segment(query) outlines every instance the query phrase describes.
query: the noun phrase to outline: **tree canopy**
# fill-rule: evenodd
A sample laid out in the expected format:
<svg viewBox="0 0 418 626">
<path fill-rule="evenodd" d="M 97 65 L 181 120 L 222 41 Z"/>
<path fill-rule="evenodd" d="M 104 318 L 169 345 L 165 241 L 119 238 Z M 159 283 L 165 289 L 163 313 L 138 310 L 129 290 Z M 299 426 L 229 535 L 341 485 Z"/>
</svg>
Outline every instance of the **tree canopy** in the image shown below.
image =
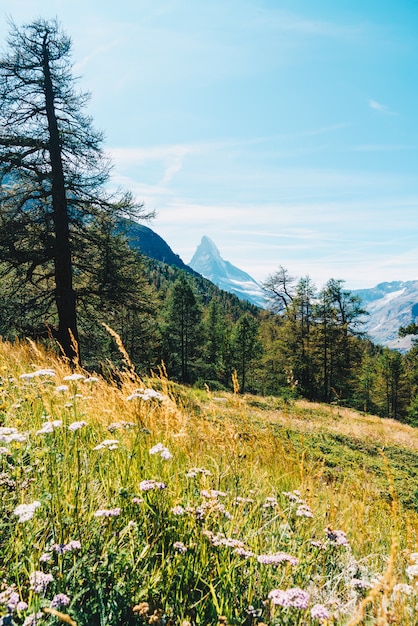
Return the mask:
<svg viewBox="0 0 418 626">
<path fill-rule="evenodd" d="M 7 51 L 0 59 L 0 224 L 0 261 L 13 268 L 31 287 L 35 298 L 44 299 L 44 310 L 54 308 L 57 319 L 56 336 L 66 356 L 72 359 L 76 358 L 78 337 L 76 300 L 77 296 L 73 284 L 75 248 L 80 260 L 83 250 L 86 259 L 93 241 L 89 237 L 91 222 L 99 218 L 113 219 L 117 215 L 145 216 L 143 205 L 135 203 L 130 193 L 114 196 L 105 189 L 109 178 L 110 164 L 102 149 L 103 135 L 93 128 L 92 119 L 84 112 L 90 95 L 76 90 L 77 79 L 72 75 L 71 41 L 56 20 L 40 19 L 20 28 L 11 22 Z"/>
</svg>

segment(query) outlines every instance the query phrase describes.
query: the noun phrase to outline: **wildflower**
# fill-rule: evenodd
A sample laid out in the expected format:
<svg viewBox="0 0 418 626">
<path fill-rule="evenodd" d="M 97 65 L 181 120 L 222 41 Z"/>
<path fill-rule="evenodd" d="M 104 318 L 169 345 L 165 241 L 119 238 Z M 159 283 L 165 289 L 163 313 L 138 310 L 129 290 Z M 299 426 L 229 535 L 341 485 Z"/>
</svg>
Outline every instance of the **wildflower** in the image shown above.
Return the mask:
<svg viewBox="0 0 418 626">
<path fill-rule="evenodd" d="M 313 513 L 311 509 L 306 503 L 299 505 L 296 511 L 296 516 L 301 517 L 313 518 L 314 517 Z"/>
<path fill-rule="evenodd" d="M 283 562 L 290 562 L 293 566 L 297 566 L 298 562 L 297 558 L 291 555 L 287 554 L 283 552 L 279 552 L 272 555 L 264 554 L 257 556 L 257 561 L 262 564 L 266 564 L 277 565 Z"/>
<path fill-rule="evenodd" d="M 36 612 L 38 613 L 33 613 L 26 617 L 25 621 L 23 622 L 22 626 L 36 626 L 44 616 L 45 615 L 41 612 Z"/>
<path fill-rule="evenodd" d="M 350 581 L 350 585 L 354 588 L 363 589 L 370 589 L 373 585 L 369 582 L 361 579 L 355 578 L 354 578 Z"/>
<path fill-rule="evenodd" d="M 113 509 L 101 509 L 97 510 L 94 514 L 95 517 L 115 517 L 119 516 L 121 512 L 120 508 L 117 507 Z"/>
<path fill-rule="evenodd" d="M 348 547 L 349 547 L 349 542 L 347 536 L 345 532 L 341 530 L 333 530 L 329 528 L 326 529 L 327 538 L 332 542 L 337 545 Z"/>
<path fill-rule="evenodd" d="M 11 453 L 8 448 L 4 447 L 0 447 L 0 455 L 4 455 L 9 456 Z"/>
<path fill-rule="evenodd" d="M 275 508 L 278 504 L 277 499 L 273 497 L 267 497 L 263 505 L 263 508 Z"/>
<path fill-rule="evenodd" d="M 135 497 L 132 498 L 132 503 L 135 504 L 142 504 L 144 502 L 143 498 Z"/>
<path fill-rule="evenodd" d="M 171 508 L 171 512 L 175 515 L 179 516 L 184 515 L 186 511 L 185 510 L 181 505 L 178 505 Z"/>
<path fill-rule="evenodd" d="M 10 586 L 5 591 L 0 594 L 0 603 L 7 606 L 8 611 L 13 612 L 16 608 L 20 600 L 19 595 L 16 591 L 14 585 Z"/>
<path fill-rule="evenodd" d="M 183 554 L 187 552 L 188 548 L 187 547 L 184 543 L 180 541 L 176 541 L 173 545 L 173 548 L 177 551 Z"/>
<path fill-rule="evenodd" d="M 324 605 L 320 604 L 315 604 L 311 609 L 310 613 L 312 618 L 321 621 L 330 619 L 330 614 L 328 610 Z"/>
<path fill-rule="evenodd" d="M 145 401 L 147 401 L 151 399 L 162 400 L 166 397 L 159 392 L 152 389 L 136 389 L 131 395 L 127 397 L 128 402 L 129 401 L 139 398 Z"/>
<path fill-rule="evenodd" d="M 25 442 L 28 436 L 22 433 L 19 433 L 17 428 L 7 427 L 0 427 L 0 442 L 8 444 L 14 441 L 19 442 Z"/>
<path fill-rule="evenodd" d="M 41 571 L 35 571 L 31 573 L 29 578 L 30 582 L 30 587 L 34 592 L 39 594 L 45 592 L 49 583 L 53 581 L 54 577 L 50 574 L 46 574 Z"/>
<path fill-rule="evenodd" d="M 50 606 L 53 608 L 58 608 L 62 606 L 68 606 L 70 603 L 70 599 L 67 595 L 63 593 L 58 593 L 60 594 L 55 595 L 51 602 Z"/>
<path fill-rule="evenodd" d="M 245 549 L 246 547 L 244 543 L 238 539 L 228 538 L 223 534 L 225 533 L 220 532 L 216 534 L 209 530 L 204 530 L 203 533 L 209 540 L 211 544 L 218 547 L 221 546 L 229 547 L 237 549 Z"/>
<path fill-rule="evenodd" d="M 236 496 L 238 497 L 235 497 L 233 503 L 238 505 L 239 504 L 250 504 L 254 502 L 255 501 L 251 498 L 247 497 Z"/>
<path fill-rule="evenodd" d="M 75 373 L 73 373 L 73 374 L 65 376 L 63 379 L 63 380 L 68 381 L 76 381 L 81 380 L 85 378 L 83 375 Z"/>
<path fill-rule="evenodd" d="M 75 432 L 83 427 L 87 425 L 87 422 L 82 420 L 81 421 L 77 421 L 73 422 L 68 426 L 68 430 Z"/>
<path fill-rule="evenodd" d="M 55 376 L 55 371 L 52 369 L 40 369 L 36 371 L 35 372 L 22 374 L 19 378 L 23 380 L 29 380 L 33 378 L 46 376 L 49 377 Z"/>
<path fill-rule="evenodd" d="M 90 377 L 84 378 L 83 383 L 89 384 L 99 382 L 99 378 L 92 376 Z"/>
<path fill-rule="evenodd" d="M 44 562 L 46 563 L 51 561 L 51 554 L 47 553 L 44 553 L 40 556 L 39 560 L 41 563 Z"/>
<path fill-rule="evenodd" d="M 58 385 L 60 386 L 56 386 L 55 391 L 58 392 L 64 393 L 68 391 L 69 389 L 70 388 L 66 385 Z"/>
<path fill-rule="evenodd" d="M 19 601 L 16 606 L 16 610 L 20 612 L 27 610 L 28 606 L 28 604 L 24 601 Z"/>
<path fill-rule="evenodd" d="M 203 475 L 207 476 L 211 476 L 212 474 L 210 471 L 204 468 L 194 467 L 195 468 L 191 468 L 186 474 L 186 477 L 191 478 L 193 478 L 200 474 Z"/>
<path fill-rule="evenodd" d="M 51 550 L 57 552 L 58 554 L 62 554 L 68 552 L 81 549 L 81 545 L 80 541 L 76 540 L 71 540 L 69 543 L 65 544 L 55 544 L 51 546 Z"/>
<path fill-rule="evenodd" d="M 128 422 L 123 420 L 123 421 L 111 423 L 107 428 L 108 432 L 114 432 L 115 430 L 122 429 L 127 429 L 132 428 L 136 425 L 132 422 Z"/>
<path fill-rule="evenodd" d="M 32 518 L 37 508 L 41 506 L 40 502 L 35 500 L 31 503 L 27 504 L 20 504 L 14 509 L 13 513 L 19 517 L 18 522 L 20 523 L 28 521 Z"/>
<path fill-rule="evenodd" d="M 301 496 L 300 492 L 301 491 L 295 490 L 291 492 L 283 492 L 281 493 L 291 501 L 300 504 L 304 504 L 304 501 L 301 499 L 300 494 Z"/>
<path fill-rule="evenodd" d="M 310 597 L 307 592 L 298 587 L 283 590 L 277 589 L 273 590 L 268 594 L 268 598 L 272 601 L 273 604 L 287 608 L 307 609 L 309 604 Z"/>
<path fill-rule="evenodd" d="M 52 421 L 48 421 L 44 423 L 41 429 L 36 432 L 37 435 L 43 434 L 52 433 L 55 428 L 58 428 L 62 426 L 62 420 L 56 420 Z"/>
<path fill-rule="evenodd" d="M 234 549 L 234 553 L 244 558 L 250 558 L 254 556 L 255 556 L 253 552 L 243 547 L 238 547 Z"/>
<path fill-rule="evenodd" d="M 149 450 L 149 455 L 154 455 L 158 454 L 163 460 L 168 460 L 173 457 L 172 456 L 172 455 L 169 451 L 162 443 L 158 443 Z"/>
<path fill-rule="evenodd" d="M 200 493 L 202 497 L 209 499 L 215 499 L 219 497 L 225 497 L 228 493 L 213 489 L 209 491 L 207 490 L 201 490 Z"/>
<path fill-rule="evenodd" d="M 120 442 L 118 440 L 112 439 L 106 439 L 92 449 L 95 450 L 99 450 L 104 449 L 113 450 L 118 448 Z"/>
<path fill-rule="evenodd" d="M 410 579 L 418 578 L 418 564 L 414 563 L 414 564 L 407 567 L 405 571 L 407 575 Z"/>
<path fill-rule="evenodd" d="M 410 595 L 414 592 L 414 588 L 410 585 L 403 583 L 397 583 L 393 588 L 393 592 L 402 594 Z"/>
<path fill-rule="evenodd" d="M 152 479 L 148 480 L 145 480 L 140 482 L 139 487 L 141 491 L 148 491 L 156 489 L 161 490 L 166 489 L 167 485 L 165 483 L 156 481 Z"/>
</svg>

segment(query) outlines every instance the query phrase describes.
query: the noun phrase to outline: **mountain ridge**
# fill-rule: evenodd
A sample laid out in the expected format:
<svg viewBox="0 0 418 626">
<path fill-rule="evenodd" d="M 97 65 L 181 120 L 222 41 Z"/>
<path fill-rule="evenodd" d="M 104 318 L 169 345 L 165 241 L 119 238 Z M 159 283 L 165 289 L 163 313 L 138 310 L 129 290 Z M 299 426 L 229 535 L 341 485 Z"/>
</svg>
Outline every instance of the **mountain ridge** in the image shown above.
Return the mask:
<svg viewBox="0 0 418 626">
<path fill-rule="evenodd" d="M 193 256 L 188 265 L 194 270 L 215 284 L 221 289 L 228 291 L 237 295 L 240 299 L 244 299 L 261 308 L 265 308 L 265 298 L 263 290 L 260 284 L 246 272 L 240 269 L 222 258 L 218 248 L 210 238 L 204 235 Z"/>
<path fill-rule="evenodd" d="M 190 274 L 205 278 L 222 290 L 231 294 L 260 308 L 266 308 L 266 299 L 261 285 L 246 272 L 223 259 L 215 243 L 204 234 L 189 264 L 185 263 L 154 230 L 130 220 L 123 220 L 118 226 L 118 231 L 125 234 L 131 246 L 148 257 L 176 267 Z M 418 323 L 418 280 L 382 282 L 371 288 L 365 288 L 349 291 L 354 295 L 359 296 L 367 312 L 364 321 L 364 330 L 374 343 L 404 352 L 408 351 L 413 343 L 413 336 L 399 338 L 398 328 L 407 326 L 413 322 Z"/>
</svg>

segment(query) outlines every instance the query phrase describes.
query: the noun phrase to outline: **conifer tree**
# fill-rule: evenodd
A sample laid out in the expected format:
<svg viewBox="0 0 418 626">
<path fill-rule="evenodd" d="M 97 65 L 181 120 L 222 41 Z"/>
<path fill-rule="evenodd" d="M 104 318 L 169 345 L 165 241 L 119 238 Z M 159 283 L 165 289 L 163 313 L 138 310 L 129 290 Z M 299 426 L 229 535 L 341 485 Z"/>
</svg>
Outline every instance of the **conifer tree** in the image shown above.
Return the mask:
<svg viewBox="0 0 418 626">
<path fill-rule="evenodd" d="M 47 276 L 52 286 L 49 295 L 54 304 L 58 321 L 56 336 L 66 356 L 73 361 L 76 357 L 78 334 L 75 290 L 73 284 L 73 257 L 76 240 L 80 247 L 88 247 L 86 229 L 91 220 L 104 213 L 112 215 L 129 212 L 144 216 L 142 206 L 134 203 L 130 194 L 124 194 L 117 199 L 105 192 L 104 186 L 109 176 L 109 163 L 102 150 L 102 134 L 93 129 L 91 118 L 84 112 L 89 96 L 76 90 L 76 79 L 72 76 L 71 53 L 71 42 L 56 20 L 40 19 L 20 28 L 11 22 L 8 50 L 0 59 L 0 260 L 15 268 L 24 268 L 25 280 L 35 287 L 39 278 Z"/>
<path fill-rule="evenodd" d="M 202 330 L 201 323 L 202 311 L 191 286 L 185 276 L 181 274 L 172 287 L 167 296 L 167 303 L 165 315 L 166 319 L 163 331 L 163 359 L 168 366 L 170 375 L 177 377 L 182 382 L 191 382 L 193 365 L 196 359 L 202 338 Z"/>
</svg>

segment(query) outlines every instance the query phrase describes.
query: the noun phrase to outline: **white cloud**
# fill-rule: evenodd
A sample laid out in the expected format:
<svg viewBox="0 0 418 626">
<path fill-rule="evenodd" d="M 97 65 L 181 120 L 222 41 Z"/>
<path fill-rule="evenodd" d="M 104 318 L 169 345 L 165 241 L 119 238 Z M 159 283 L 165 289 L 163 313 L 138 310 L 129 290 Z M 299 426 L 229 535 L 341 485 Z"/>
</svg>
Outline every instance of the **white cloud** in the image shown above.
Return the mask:
<svg viewBox="0 0 418 626">
<path fill-rule="evenodd" d="M 395 115 L 395 113 L 394 112 L 390 110 L 390 108 L 383 104 L 373 99 L 369 99 L 369 106 L 371 109 L 383 114 L 390 115 Z"/>
</svg>

